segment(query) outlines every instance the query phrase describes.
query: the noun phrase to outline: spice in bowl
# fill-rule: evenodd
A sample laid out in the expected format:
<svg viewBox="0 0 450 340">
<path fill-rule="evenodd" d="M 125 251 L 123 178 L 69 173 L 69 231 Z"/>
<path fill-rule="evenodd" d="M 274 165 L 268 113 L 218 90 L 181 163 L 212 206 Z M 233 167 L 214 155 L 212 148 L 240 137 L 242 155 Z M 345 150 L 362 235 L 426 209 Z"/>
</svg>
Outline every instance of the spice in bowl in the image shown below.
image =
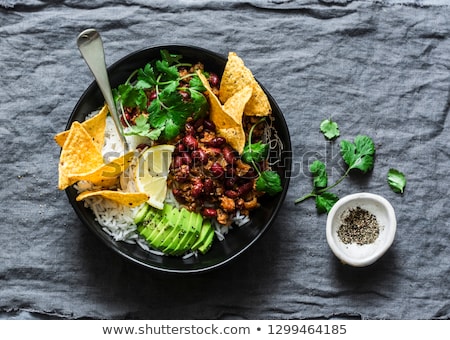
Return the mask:
<svg viewBox="0 0 450 340">
<path fill-rule="evenodd" d="M 356 193 L 344 197 L 337 201 L 330 211 L 327 218 L 326 231 L 327 242 L 335 255 L 340 259 L 342 263 L 351 265 L 357 267 L 362 267 L 367 266 L 373 263 L 383 255 L 390 248 L 395 236 L 397 223 L 394 210 L 390 203 L 384 198 L 378 195 L 369 193 Z"/>
<path fill-rule="evenodd" d="M 361 245 L 373 243 L 378 238 L 380 231 L 380 226 L 375 215 L 366 210 L 358 206 L 344 211 L 341 216 L 341 223 L 337 231 L 337 234 L 341 241 L 346 244 L 354 243 Z"/>
</svg>

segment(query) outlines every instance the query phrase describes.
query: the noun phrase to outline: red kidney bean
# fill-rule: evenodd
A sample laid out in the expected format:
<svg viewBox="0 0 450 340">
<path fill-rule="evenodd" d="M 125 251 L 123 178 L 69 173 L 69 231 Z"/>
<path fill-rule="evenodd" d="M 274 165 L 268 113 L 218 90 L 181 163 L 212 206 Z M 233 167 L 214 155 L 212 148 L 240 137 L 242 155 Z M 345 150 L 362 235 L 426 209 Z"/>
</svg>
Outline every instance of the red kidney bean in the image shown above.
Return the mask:
<svg viewBox="0 0 450 340">
<path fill-rule="evenodd" d="M 211 131 L 215 131 L 216 130 L 216 126 L 215 126 L 214 122 L 213 122 L 210 120 L 205 119 L 203 123 L 204 128 Z"/>
<path fill-rule="evenodd" d="M 195 198 L 199 197 L 202 193 L 204 188 L 204 184 L 202 183 L 200 179 L 199 179 L 195 181 L 191 188 L 191 195 Z"/>
<path fill-rule="evenodd" d="M 208 157 L 204 150 L 198 149 L 193 151 L 192 150 L 191 156 L 192 154 L 193 159 L 200 162 L 202 164 L 207 164 L 208 160 Z"/>
<path fill-rule="evenodd" d="M 210 169 L 211 172 L 214 177 L 222 177 L 224 174 L 224 170 L 222 166 L 218 163 L 217 162 L 213 163 Z"/>
<path fill-rule="evenodd" d="M 202 213 L 203 216 L 209 218 L 217 217 L 217 213 L 216 209 L 212 208 L 203 208 L 201 213 Z"/>
<path fill-rule="evenodd" d="M 238 197 L 239 197 L 239 195 L 237 191 L 233 190 L 226 190 L 224 194 L 228 197 L 234 199 Z"/>
<path fill-rule="evenodd" d="M 176 151 L 180 153 L 184 152 L 185 150 L 186 152 L 186 146 L 184 144 L 180 143 L 178 143 L 176 147 Z"/>
<path fill-rule="evenodd" d="M 198 148 L 198 142 L 196 138 L 192 135 L 186 135 L 183 139 L 183 144 L 189 148 L 189 149 L 194 150 Z"/>
<path fill-rule="evenodd" d="M 253 186 L 253 182 L 252 181 L 248 182 L 247 182 L 237 188 L 239 196 L 242 196 L 246 194 L 252 190 Z"/>
<path fill-rule="evenodd" d="M 226 141 L 225 138 L 221 137 L 214 137 L 208 142 L 208 146 L 215 147 L 220 147 L 225 144 Z"/>
<path fill-rule="evenodd" d="M 233 165 L 236 160 L 236 155 L 234 151 L 231 147 L 227 146 L 226 146 L 222 148 L 222 153 L 224 157 L 227 162 L 228 163 Z"/>
<path fill-rule="evenodd" d="M 204 122 L 204 118 L 201 118 L 196 121 L 195 122 L 194 127 L 197 132 L 199 128 L 203 126 Z"/>
<path fill-rule="evenodd" d="M 204 180 L 204 193 L 208 195 L 209 194 L 213 193 L 214 189 L 214 183 L 212 179 L 208 178 Z"/>
<path fill-rule="evenodd" d="M 219 85 L 219 78 L 217 74 L 211 72 L 208 79 L 209 82 L 212 87 L 215 87 Z"/>
<path fill-rule="evenodd" d="M 157 98 L 157 94 L 156 91 L 153 91 L 149 94 L 148 99 L 149 102 L 147 103 L 150 104 L 150 102 Z"/>
<path fill-rule="evenodd" d="M 226 178 L 225 182 L 225 186 L 230 189 L 233 188 L 237 181 L 237 178 L 235 177 L 228 177 L 230 178 Z"/>
</svg>

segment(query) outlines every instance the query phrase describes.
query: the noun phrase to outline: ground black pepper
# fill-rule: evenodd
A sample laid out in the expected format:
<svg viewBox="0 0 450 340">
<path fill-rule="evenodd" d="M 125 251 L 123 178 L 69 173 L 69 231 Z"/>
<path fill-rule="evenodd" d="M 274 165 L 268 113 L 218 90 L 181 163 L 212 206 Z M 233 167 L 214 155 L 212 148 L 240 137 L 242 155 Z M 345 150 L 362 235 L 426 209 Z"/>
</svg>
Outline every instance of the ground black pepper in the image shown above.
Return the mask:
<svg viewBox="0 0 450 340">
<path fill-rule="evenodd" d="M 341 223 L 337 231 L 338 236 L 344 244 L 357 243 L 355 244 L 361 245 L 373 243 L 379 237 L 380 226 L 375 215 L 364 209 L 358 206 L 357 207 L 345 210 L 340 217 Z"/>
</svg>

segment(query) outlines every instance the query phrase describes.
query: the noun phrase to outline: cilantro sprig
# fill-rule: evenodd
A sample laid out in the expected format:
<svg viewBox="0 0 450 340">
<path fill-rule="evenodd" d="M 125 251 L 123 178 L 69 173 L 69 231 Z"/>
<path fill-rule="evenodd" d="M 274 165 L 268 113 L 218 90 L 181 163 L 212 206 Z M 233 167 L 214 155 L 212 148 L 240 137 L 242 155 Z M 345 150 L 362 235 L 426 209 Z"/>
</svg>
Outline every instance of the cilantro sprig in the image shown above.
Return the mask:
<svg viewBox="0 0 450 340">
<path fill-rule="evenodd" d="M 186 63 L 181 63 L 182 56 L 178 54 L 172 54 L 166 50 L 161 50 L 161 59 L 148 63 L 142 68 L 132 73 L 125 83 L 118 86 L 114 91 L 115 100 L 125 107 L 140 109 L 141 113 L 135 120 L 135 124 L 129 124 L 129 128 L 125 134 L 145 136 L 153 140 L 163 139 L 167 141 L 176 137 L 182 130 L 188 118 L 192 116 L 197 119 L 205 115 L 208 108 L 207 98 L 202 94 L 206 90 L 196 73 L 180 75 L 179 68 L 184 67 L 188 68 L 193 65 Z M 188 83 L 186 79 L 190 79 Z"/>
<path fill-rule="evenodd" d="M 259 175 L 256 181 L 256 189 L 259 191 L 264 192 L 272 196 L 282 191 L 281 178 L 277 172 L 269 170 L 260 171 L 256 163 L 259 163 L 267 158 L 269 151 L 269 144 L 263 143 L 260 140 L 256 143 L 252 143 L 252 137 L 254 129 L 258 124 L 264 122 L 266 118 L 262 118 L 252 126 L 249 132 L 248 141 L 244 148 L 241 158 L 245 163 L 252 165 Z"/>
<path fill-rule="evenodd" d="M 316 208 L 319 213 L 325 213 L 330 211 L 334 204 L 338 201 L 339 197 L 330 191 L 345 179 L 349 175 L 351 170 L 356 169 L 364 173 L 373 169 L 374 164 L 375 146 L 373 141 L 370 137 L 363 135 L 357 135 L 353 143 L 347 140 L 342 140 L 340 144 L 340 152 L 343 159 L 347 165 L 347 169 L 341 177 L 332 185 L 328 185 L 328 178 L 326 170 L 326 166 L 323 162 L 316 160 L 310 165 L 309 169 L 313 176 L 313 188 L 312 192 L 295 200 L 294 203 L 298 204 L 310 198 L 314 198 L 316 203 Z"/>
</svg>

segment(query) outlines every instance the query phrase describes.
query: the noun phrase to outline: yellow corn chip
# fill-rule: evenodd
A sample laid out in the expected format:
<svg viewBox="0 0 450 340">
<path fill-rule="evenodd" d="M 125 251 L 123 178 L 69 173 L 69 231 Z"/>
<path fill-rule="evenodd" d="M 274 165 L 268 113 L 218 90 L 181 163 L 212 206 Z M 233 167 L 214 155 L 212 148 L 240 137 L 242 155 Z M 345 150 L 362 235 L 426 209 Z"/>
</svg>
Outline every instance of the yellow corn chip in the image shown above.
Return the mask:
<svg viewBox="0 0 450 340">
<path fill-rule="evenodd" d="M 103 165 L 103 158 L 101 153 L 96 146 L 92 138 L 83 126 L 78 122 L 74 122 L 68 134 L 60 155 L 59 168 L 59 181 L 58 185 L 59 189 L 63 190 L 77 181 L 78 180 L 73 176 L 89 172 Z"/>
<path fill-rule="evenodd" d="M 93 168 L 88 172 L 76 174 L 69 174 L 69 177 L 75 182 L 82 180 L 86 180 L 98 186 L 105 187 L 110 187 L 114 186 L 117 182 L 120 176 L 128 167 L 131 163 L 134 155 L 134 151 L 131 151 L 126 154 L 122 156 L 117 158 L 106 164 L 102 163 L 99 167 Z"/>
<path fill-rule="evenodd" d="M 100 112 L 94 116 L 82 122 L 81 124 L 92 138 L 95 145 L 96 145 L 97 149 L 101 150 L 103 146 L 104 142 L 104 133 L 106 125 L 106 118 L 108 111 L 107 105 L 104 105 Z M 70 129 L 65 131 L 58 133 L 54 138 L 57 144 L 61 147 L 63 147 L 69 133 Z"/>
<path fill-rule="evenodd" d="M 130 207 L 135 207 L 140 205 L 144 203 L 148 200 L 148 196 L 144 193 L 138 192 L 124 192 L 109 190 L 100 190 L 98 191 L 87 191 L 83 192 L 76 197 L 76 201 L 81 201 L 89 197 L 100 196 L 107 199 L 111 200 L 123 205 Z"/>
<path fill-rule="evenodd" d="M 243 129 L 243 124 L 242 120 L 244 108 L 251 95 L 252 91 L 251 87 L 246 87 L 236 93 L 231 97 L 227 101 L 224 105 L 221 104 L 217 96 L 213 92 L 207 80 L 201 72 L 197 71 L 199 77 L 207 90 L 210 107 L 210 118 L 216 126 L 219 135 L 225 138 L 230 145 L 240 154 L 242 153 L 245 145 L 245 133 Z"/>
<path fill-rule="evenodd" d="M 252 87 L 252 95 L 245 107 L 244 114 L 248 116 L 265 116 L 270 115 L 272 111 L 271 108 L 270 103 L 265 93 L 255 79 L 252 73 L 245 65 L 242 59 L 234 52 L 229 52 L 228 59 L 221 80 L 219 92 L 219 98 L 221 103 L 224 103 L 237 92 L 248 86 Z"/>
</svg>

